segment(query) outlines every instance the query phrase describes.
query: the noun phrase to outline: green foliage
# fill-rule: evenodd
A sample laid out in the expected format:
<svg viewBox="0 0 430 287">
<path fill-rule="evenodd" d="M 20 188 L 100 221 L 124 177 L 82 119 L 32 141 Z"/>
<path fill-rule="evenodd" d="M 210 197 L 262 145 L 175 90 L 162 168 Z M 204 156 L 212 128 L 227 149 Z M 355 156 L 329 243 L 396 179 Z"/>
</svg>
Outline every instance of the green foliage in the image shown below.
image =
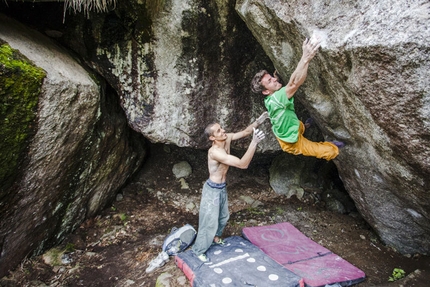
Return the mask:
<svg viewBox="0 0 430 287">
<path fill-rule="evenodd" d="M 46 75 L 43 69 L 35 66 L 25 57 L 16 50 L 12 49 L 7 43 L 0 46 L 0 137 L 2 140 L 0 143 L 0 162 L 2 162 L 0 169 L 0 184 L 5 191 L 11 183 L 21 161 L 24 157 L 29 137 L 34 127 L 39 96 L 43 79 Z"/>
<path fill-rule="evenodd" d="M 399 268 L 394 268 L 392 274 L 393 275 L 389 277 L 388 281 L 391 282 L 401 279 L 405 277 L 405 271 Z"/>
<path fill-rule="evenodd" d="M 276 211 L 275 211 L 277 215 L 281 215 L 285 212 L 284 211 L 281 207 L 276 207 Z"/>
<path fill-rule="evenodd" d="M 248 206 L 247 211 L 250 214 L 248 215 L 253 215 L 257 216 L 260 215 L 264 215 L 265 213 L 265 212 L 253 207 L 249 207 Z"/>
<path fill-rule="evenodd" d="M 75 247 L 74 244 L 70 243 L 67 243 L 65 248 L 65 252 L 67 253 L 75 251 Z"/>
<path fill-rule="evenodd" d="M 64 253 L 63 251 L 57 248 L 52 248 L 44 254 L 45 261 L 47 261 L 49 265 L 54 266 L 60 266 L 61 264 L 61 257 Z"/>
<path fill-rule="evenodd" d="M 246 226 L 245 222 L 237 222 L 231 221 L 233 222 L 229 222 L 229 223 L 232 227 L 233 228 L 242 228 Z"/>
<path fill-rule="evenodd" d="M 121 221 L 123 221 L 127 220 L 127 215 L 123 213 L 119 214 L 119 217 Z"/>
</svg>

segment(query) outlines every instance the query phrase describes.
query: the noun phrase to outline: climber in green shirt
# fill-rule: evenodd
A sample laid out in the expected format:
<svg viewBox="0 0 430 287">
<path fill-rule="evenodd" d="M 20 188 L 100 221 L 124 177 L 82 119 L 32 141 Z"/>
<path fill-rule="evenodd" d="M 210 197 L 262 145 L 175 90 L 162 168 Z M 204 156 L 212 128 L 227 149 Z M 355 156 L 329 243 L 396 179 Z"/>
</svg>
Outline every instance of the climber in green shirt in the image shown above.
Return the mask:
<svg viewBox="0 0 430 287">
<path fill-rule="evenodd" d="M 295 112 L 293 95 L 304 82 L 307 76 L 308 67 L 310 62 L 316 54 L 321 42 L 317 39 L 313 41 L 306 38 L 302 46 L 303 53 L 301 58 L 287 85 L 283 87 L 278 78 L 271 75 L 265 70 L 259 71 L 254 77 L 251 84 L 252 91 L 256 93 L 261 93 L 266 96 L 264 102 L 272 124 L 272 129 L 283 151 L 297 155 L 301 154 L 307 156 L 312 156 L 328 160 L 334 159 L 339 153 L 339 148 L 344 146 L 343 142 L 336 141 L 328 142 L 312 142 L 304 137 L 305 126 L 298 118 Z"/>
</svg>

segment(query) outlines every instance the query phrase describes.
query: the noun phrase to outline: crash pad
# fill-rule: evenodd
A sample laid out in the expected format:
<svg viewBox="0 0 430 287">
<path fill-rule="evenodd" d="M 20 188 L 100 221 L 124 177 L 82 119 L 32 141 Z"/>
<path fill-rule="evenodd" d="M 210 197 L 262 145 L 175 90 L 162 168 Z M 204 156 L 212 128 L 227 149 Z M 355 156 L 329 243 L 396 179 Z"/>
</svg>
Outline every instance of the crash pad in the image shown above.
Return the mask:
<svg viewBox="0 0 430 287">
<path fill-rule="evenodd" d="M 206 252 L 207 257 L 210 261 L 209 265 L 200 261 L 194 253 L 190 249 L 175 256 L 175 263 L 184 273 L 193 287 L 206 286 L 263 286 L 296 287 L 300 286 L 300 277 L 276 262 L 256 246 L 249 241 L 239 236 L 233 236 L 224 239 L 225 243 L 223 246 L 217 245 L 212 245 Z"/>
<path fill-rule="evenodd" d="M 308 286 L 317 287 L 335 284 L 339 284 L 342 286 L 350 286 L 362 282 L 365 278 L 364 272 L 334 253 L 307 237 L 291 224 L 286 222 L 272 225 L 251 227 L 243 228 L 242 235 L 252 243 L 260 248 L 267 255 L 286 268 L 304 279 L 305 284 Z"/>
</svg>

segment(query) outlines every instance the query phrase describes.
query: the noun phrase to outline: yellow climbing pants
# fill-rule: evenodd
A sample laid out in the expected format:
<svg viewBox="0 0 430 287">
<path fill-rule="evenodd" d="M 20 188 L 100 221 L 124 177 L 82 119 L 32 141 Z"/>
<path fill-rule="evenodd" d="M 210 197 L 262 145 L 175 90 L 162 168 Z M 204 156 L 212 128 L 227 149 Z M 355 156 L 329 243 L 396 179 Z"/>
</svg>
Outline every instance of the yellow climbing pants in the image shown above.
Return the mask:
<svg viewBox="0 0 430 287">
<path fill-rule="evenodd" d="M 277 139 L 283 151 L 296 155 L 301 154 L 305 156 L 312 156 L 328 160 L 328 161 L 333 159 L 339 154 L 339 150 L 337 146 L 332 143 L 328 142 L 313 142 L 305 138 L 303 135 L 305 128 L 304 124 L 300 121 L 298 141 L 294 143 L 288 143 L 283 141 L 278 138 Z"/>
</svg>

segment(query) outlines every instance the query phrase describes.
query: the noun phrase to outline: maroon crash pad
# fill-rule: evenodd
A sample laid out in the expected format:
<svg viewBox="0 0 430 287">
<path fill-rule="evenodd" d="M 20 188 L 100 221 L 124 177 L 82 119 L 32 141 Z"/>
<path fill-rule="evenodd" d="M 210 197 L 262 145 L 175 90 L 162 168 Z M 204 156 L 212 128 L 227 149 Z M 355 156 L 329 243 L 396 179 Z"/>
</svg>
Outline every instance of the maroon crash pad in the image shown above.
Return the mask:
<svg viewBox="0 0 430 287">
<path fill-rule="evenodd" d="M 342 286 L 350 286 L 362 282 L 365 278 L 364 272 L 345 260 L 324 247 L 313 241 L 288 222 L 265 226 L 247 227 L 242 230 L 243 236 L 259 248 L 270 257 L 289 270 L 303 278 L 306 285 L 316 287 L 334 284 L 338 283 Z"/>
</svg>

